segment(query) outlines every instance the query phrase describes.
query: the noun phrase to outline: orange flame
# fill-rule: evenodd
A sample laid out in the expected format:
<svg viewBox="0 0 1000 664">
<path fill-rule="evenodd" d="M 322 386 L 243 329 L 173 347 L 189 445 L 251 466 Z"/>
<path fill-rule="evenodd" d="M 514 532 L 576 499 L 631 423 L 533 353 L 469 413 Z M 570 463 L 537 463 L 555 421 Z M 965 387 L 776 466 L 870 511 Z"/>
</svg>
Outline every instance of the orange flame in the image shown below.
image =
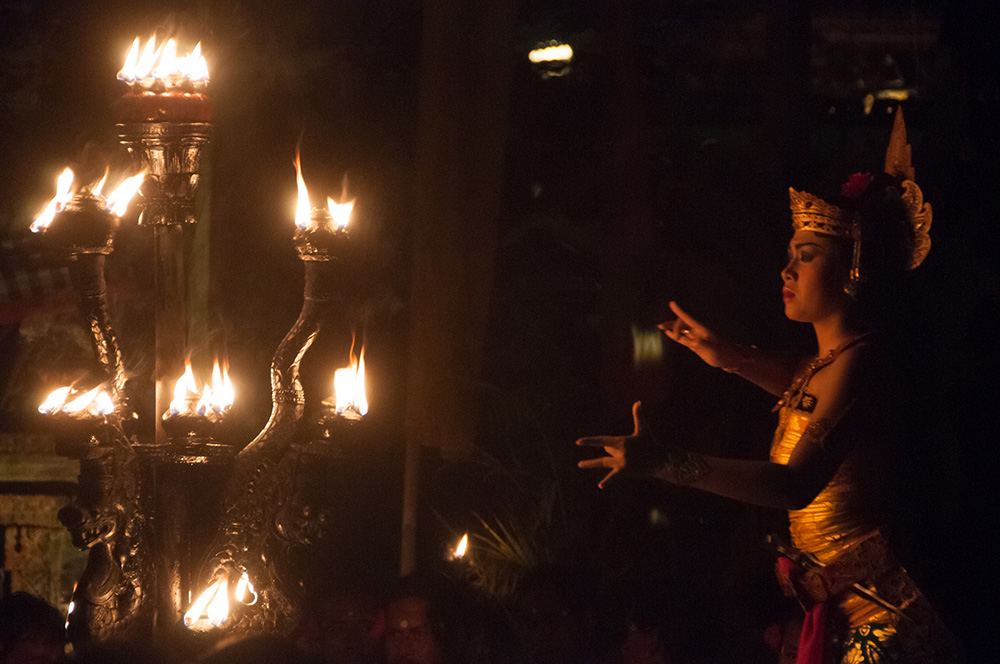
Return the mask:
<svg viewBox="0 0 1000 664">
<path fill-rule="evenodd" d="M 333 198 L 328 197 L 327 201 L 328 205 L 328 209 L 333 219 L 333 226 L 338 230 L 342 230 L 347 228 L 354 205 L 354 200 L 348 202 L 339 204 L 335 202 Z"/>
<path fill-rule="evenodd" d="M 310 202 L 308 192 L 302 174 L 300 153 L 297 148 L 294 164 L 296 170 L 297 198 L 295 217 L 296 227 L 301 230 L 308 228 L 311 224 L 312 207 Z M 336 230 L 345 230 L 349 224 L 355 201 L 353 200 L 343 203 L 338 203 L 331 197 L 327 197 L 327 208 L 332 218 L 332 224 Z"/>
<path fill-rule="evenodd" d="M 38 408 L 39 412 L 43 414 L 52 414 L 56 412 L 72 415 L 88 415 L 92 416 L 107 415 L 113 413 L 115 408 L 113 399 L 107 391 L 98 386 L 82 394 L 71 396 L 72 387 L 62 387 L 52 391 Z"/>
<path fill-rule="evenodd" d="M 210 585 L 208 589 L 203 592 L 184 615 L 184 624 L 188 627 L 211 626 L 216 627 L 222 624 L 229 617 L 229 588 L 228 579 L 223 577 L 218 579 Z"/>
<path fill-rule="evenodd" d="M 198 402 L 196 409 L 197 413 L 203 415 L 207 414 L 210 409 L 219 414 L 227 413 L 236 399 L 232 383 L 228 374 L 228 367 L 224 366 L 221 370 L 218 359 L 215 359 L 212 377 L 212 383 L 204 386 L 201 398 Z"/>
<path fill-rule="evenodd" d="M 72 197 L 72 188 L 74 175 L 71 169 L 65 168 L 58 177 L 56 187 L 57 191 L 55 196 L 35 219 L 29 228 L 33 232 L 39 232 L 47 228 L 51 223 L 57 213 L 61 211 Z"/>
<path fill-rule="evenodd" d="M 308 193 L 302 174 L 299 150 L 297 149 L 294 165 L 296 170 L 297 193 L 298 193 L 295 216 L 295 221 L 296 227 L 303 230 L 310 226 L 311 207 L 309 200 Z"/>
<path fill-rule="evenodd" d="M 338 414 L 350 411 L 363 416 L 368 412 L 368 404 L 366 396 L 365 379 L 364 346 L 360 352 L 360 359 L 354 355 L 354 346 L 352 341 L 352 347 L 350 353 L 350 366 L 336 370 L 334 376 L 334 395 L 335 409 Z"/>
<path fill-rule="evenodd" d="M 65 209 L 67 203 L 73 198 L 74 188 L 74 175 L 72 170 L 67 167 L 58 175 L 56 187 L 57 191 L 55 196 L 35 219 L 29 228 L 33 232 L 40 232 L 48 228 L 57 214 Z M 120 218 L 125 213 L 128 204 L 138 190 L 146 174 L 145 170 L 138 174 L 125 179 L 105 200 L 105 208 Z M 99 198 L 108 178 L 108 168 L 101 180 L 91 188 L 91 193 Z"/>
<path fill-rule="evenodd" d="M 138 174 L 124 180 L 106 199 L 106 208 L 116 216 L 120 217 L 124 215 L 128 205 L 131 200 L 138 191 L 147 172 L 148 171 L 144 170 Z M 105 182 L 102 178 L 101 185 Z"/>
<path fill-rule="evenodd" d="M 172 415 L 182 414 L 189 415 L 197 414 L 205 415 L 212 411 L 221 415 L 229 411 L 235 399 L 235 392 L 228 373 L 228 366 L 224 365 L 220 368 L 219 359 L 215 359 L 211 384 L 206 383 L 201 391 L 198 390 L 197 384 L 189 358 L 185 362 L 185 373 L 175 382 L 174 394 L 169 411 Z"/>
<path fill-rule="evenodd" d="M 102 192 L 103 188 L 107 181 L 109 173 L 110 168 L 106 166 L 104 174 L 100 181 L 95 185 L 91 187 L 92 193 L 96 196 L 100 196 Z"/>
<path fill-rule="evenodd" d="M 72 388 L 68 386 L 58 388 L 50 393 L 39 407 L 39 412 L 43 414 L 49 414 L 60 409 L 65 402 L 68 395 Z"/>
<path fill-rule="evenodd" d="M 237 584 L 234 596 L 236 600 L 248 606 L 252 606 L 257 602 L 258 596 L 252 583 L 249 579 L 247 572 L 243 572 Z"/>
<path fill-rule="evenodd" d="M 140 39 L 136 37 L 126 57 L 123 67 L 118 73 L 118 79 L 130 83 L 140 83 L 144 85 L 161 82 L 168 87 L 173 87 L 186 82 L 207 82 L 209 78 L 207 63 L 201 52 L 201 43 L 197 44 L 190 53 L 184 56 L 177 56 L 177 41 L 172 38 L 157 47 L 155 34 L 142 47 Z"/>
<path fill-rule="evenodd" d="M 190 357 L 186 361 L 185 372 L 177 381 L 175 385 L 173 398 L 169 406 L 171 414 L 178 414 L 189 410 L 188 401 L 193 398 L 199 396 L 197 387 L 190 362 Z"/>
<path fill-rule="evenodd" d="M 469 541 L 468 533 L 465 533 L 457 545 L 453 552 L 453 559 L 459 559 L 463 558 L 466 554 L 468 546 L 468 539 Z"/>
</svg>

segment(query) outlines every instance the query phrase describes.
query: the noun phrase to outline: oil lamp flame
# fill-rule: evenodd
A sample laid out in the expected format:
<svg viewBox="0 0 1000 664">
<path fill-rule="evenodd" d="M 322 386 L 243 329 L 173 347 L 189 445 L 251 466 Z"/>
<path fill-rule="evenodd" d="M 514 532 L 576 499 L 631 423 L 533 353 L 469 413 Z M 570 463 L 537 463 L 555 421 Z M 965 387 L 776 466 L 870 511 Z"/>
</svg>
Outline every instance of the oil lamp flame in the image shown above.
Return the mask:
<svg viewBox="0 0 1000 664">
<path fill-rule="evenodd" d="M 62 387 L 52 391 L 38 408 L 39 412 L 46 415 L 58 412 L 75 416 L 100 416 L 112 414 L 115 408 L 111 395 L 99 386 L 80 395 L 70 398 L 72 387 Z"/>
<path fill-rule="evenodd" d="M 109 395 L 104 392 L 104 399 L 99 398 L 102 393 L 99 386 L 70 401 L 62 405 L 60 411 L 64 413 L 74 415 L 82 412 L 93 404 L 93 410 L 98 414 L 105 415 L 114 410 Z M 107 409 L 110 404 L 110 410 Z"/>
<path fill-rule="evenodd" d="M 56 187 L 57 191 L 55 196 L 35 219 L 30 227 L 32 232 L 41 232 L 48 228 L 58 213 L 62 212 L 73 197 L 74 191 L 74 172 L 67 166 L 58 177 Z M 138 174 L 125 179 L 105 200 L 105 209 L 119 217 L 123 216 L 130 201 L 138 191 L 147 171 L 144 170 Z M 108 178 L 108 168 L 100 181 L 90 189 L 94 196 L 100 197 Z"/>
<path fill-rule="evenodd" d="M 296 171 L 297 192 L 298 192 L 295 216 L 295 223 L 297 228 L 301 230 L 308 228 L 310 224 L 311 206 L 309 200 L 308 192 L 302 175 L 301 164 L 299 151 L 297 150 L 294 164 Z"/>
<path fill-rule="evenodd" d="M 144 170 L 136 175 L 126 179 L 106 198 L 106 208 L 116 216 L 121 217 L 124 215 L 128 205 L 131 200 L 138 191 L 147 172 L 148 171 Z M 105 182 L 102 179 L 100 186 Z"/>
<path fill-rule="evenodd" d="M 240 579 L 237 584 L 234 594 L 235 599 L 245 605 L 250 606 L 254 605 L 257 601 L 258 597 L 253 585 L 250 581 L 247 572 L 243 572 Z"/>
<path fill-rule="evenodd" d="M 364 416 L 368 411 L 368 404 L 366 396 L 365 379 L 364 346 L 362 347 L 359 358 L 354 356 L 353 343 L 350 354 L 351 366 L 334 371 L 334 400 L 336 413 L 342 414 L 348 411 Z"/>
<path fill-rule="evenodd" d="M 197 405 L 196 410 L 198 414 L 205 415 L 210 409 L 221 415 L 229 411 L 235 399 L 235 395 L 232 383 L 229 377 L 227 366 L 220 369 L 219 359 L 215 359 L 212 377 L 212 383 L 204 386 L 202 396 Z"/>
<path fill-rule="evenodd" d="M 228 373 L 228 367 L 224 364 L 220 367 L 220 363 L 217 357 L 214 363 L 211 384 L 204 384 L 203 389 L 199 392 L 189 357 L 186 362 L 185 371 L 175 384 L 174 393 L 169 410 L 170 415 L 182 414 L 187 415 L 208 415 L 211 411 L 221 416 L 228 412 L 235 400 L 235 392 Z"/>
<path fill-rule="evenodd" d="M 208 587 L 198 598 L 184 616 L 184 624 L 188 627 L 197 627 L 206 623 L 211 626 L 216 627 L 222 624 L 229 617 L 229 589 L 228 578 L 219 578 Z"/>
<path fill-rule="evenodd" d="M 170 414 L 178 414 L 188 409 L 187 402 L 192 398 L 198 396 L 198 392 L 189 358 L 186 365 L 184 374 L 179 378 L 175 384 L 173 400 L 170 403 Z"/>
<path fill-rule="evenodd" d="M 453 559 L 462 559 L 466 554 L 468 546 L 468 533 L 465 533 L 457 545 L 453 552 Z"/>
<path fill-rule="evenodd" d="M 130 83 L 141 83 L 145 85 L 160 81 L 169 88 L 186 82 L 207 82 L 209 78 L 207 64 L 201 52 L 201 43 L 197 44 L 190 53 L 184 56 L 177 56 L 177 41 L 172 38 L 157 47 L 155 34 L 142 46 L 138 36 L 134 41 L 126 57 L 123 67 L 117 74 L 118 79 Z"/>
<path fill-rule="evenodd" d="M 95 185 L 91 189 L 92 193 L 96 196 L 100 196 L 107 181 L 110 169 L 106 167 L 104 174 L 101 180 Z"/>
<path fill-rule="evenodd" d="M 71 599 L 68 606 L 64 625 L 64 629 L 69 629 L 70 618 L 75 610 L 75 600 Z M 77 582 L 74 582 L 73 587 L 71 594 L 71 598 L 75 597 L 75 593 L 77 588 Z"/>
<path fill-rule="evenodd" d="M 308 229 L 313 223 L 311 218 L 312 214 L 312 209 L 306 185 L 302 175 L 300 153 L 297 148 L 294 163 L 296 171 L 297 197 L 295 216 L 296 227 L 300 230 Z M 327 197 L 327 208 L 332 220 L 332 224 L 335 230 L 345 230 L 349 224 L 354 205 L 354 200 L 343 203 L 338 203 L 331 197 Z"/>
<path fill-rule="evenodd" d="M 35 219 L 30 228 L 32 232 L 41 232 L 49 226 L 57 213 L 61 211 L 72 197 L 72 187 L 74 178 L 74 174 L 70 168 L 65 168 L 58 177 L 56 187 L 57 191 L 55 196 Z"/>
<path fill-rule="evenodd" d="M 70 386 L 58 388 L 50 393 L 39 407 L 39 412 L 43 414 L 49 414 L 60 409 L 65 402 L 71 390 Z"/>
<path fill-rule="evenodd" d="M 329 211 L 333 220 L 333 225 L 335 229 L 340 230 L 346 229 L 350 221 L 350 217 L 354 206 L 354 200 L 339 204 L 332 198 L 328 197 L 327 202 Z"/>
</svg>

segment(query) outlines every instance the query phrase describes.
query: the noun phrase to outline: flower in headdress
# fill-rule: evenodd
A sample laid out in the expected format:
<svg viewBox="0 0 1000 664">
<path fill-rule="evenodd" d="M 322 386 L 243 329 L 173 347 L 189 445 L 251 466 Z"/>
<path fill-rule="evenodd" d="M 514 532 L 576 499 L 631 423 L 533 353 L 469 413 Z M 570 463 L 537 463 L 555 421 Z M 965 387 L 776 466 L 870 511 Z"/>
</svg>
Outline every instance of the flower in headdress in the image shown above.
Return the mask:
<svg viewBox="0 0 1000 664">
<path fill-rule="evenodd" d="M 870 173 L 855 173 L 850 175 L 847 181 L 841 186 L 841 194 L 846 198 L 854 199 L 863 195 L 868 189 L 874 179 Z"/>
</svg>

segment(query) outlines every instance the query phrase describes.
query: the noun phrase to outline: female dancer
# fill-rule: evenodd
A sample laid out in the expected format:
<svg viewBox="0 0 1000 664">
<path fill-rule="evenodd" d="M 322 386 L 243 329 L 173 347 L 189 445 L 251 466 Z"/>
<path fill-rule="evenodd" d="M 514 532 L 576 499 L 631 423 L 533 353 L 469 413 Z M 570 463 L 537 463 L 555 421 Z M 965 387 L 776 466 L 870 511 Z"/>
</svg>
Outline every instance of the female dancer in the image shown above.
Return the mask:
<svg viewBox="0 0 1000 664">
<path fill-rule="evenodd" d="M 794 234 L 788 247 L 788 263 L 781 272 L 785 313 L 792 320 L 812 324 L 819 349 L 815 357 L 796 360 L 733 344 L 712 332 L 672 302 L 677 319 L 661 325 L 668 337 L 690 349 L 711 366 L 735 373 L 781 398 L 776 408 L 781 411 L 768 462 L 709 457 L 657 442 L 644 425 L 639 402 L 633 408 L 635 429 L 632 435 L 581 438 L 576 444 L 603 447 L 607 456 L 579 462 L 581 468 L 607 468 L 601 487 L 618 474 L 646 476 L 751 503 L 789 510 L 792 547 L 783 547 L 777 570 L 785 592 L 798 598 L 807 611 L 798 663 L 843 662 L 856 663 L 956 661 L 951 639 L 919 590 L 889 551 L 882 517 L 875 507 L 885 465 L 878 462 L 892 432 L 884 394 L 880 325 L 905 272 L 920 263 L 928 252 L 931 212 L 914 180 L 901 112 L 897 116 L 883 175 L 854 174 L 844 186 L 838 206 L 807 193 L 790 190 Z"/>
</svg>

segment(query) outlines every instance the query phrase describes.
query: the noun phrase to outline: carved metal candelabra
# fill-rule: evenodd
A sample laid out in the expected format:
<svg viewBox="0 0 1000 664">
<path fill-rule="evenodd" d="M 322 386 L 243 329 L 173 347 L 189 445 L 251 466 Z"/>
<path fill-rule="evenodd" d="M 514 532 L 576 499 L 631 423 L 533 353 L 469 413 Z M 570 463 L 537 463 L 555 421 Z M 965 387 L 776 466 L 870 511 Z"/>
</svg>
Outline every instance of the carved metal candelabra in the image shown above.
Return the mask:
<svg viewBox="0 0 1000 664">
<path fill-rule="evenodd" d="M 328 209 L 314 209 L 307 224 L 300 224 L 293 241 L 305 271 L 304 302 L 299 316 L 276 350 L 271 366 L 272 414 L 261 432 L 241 450 L 213 438 L 218 415 L 187 412 L 169 415 L 175 379 L 183 373 L 187 349 L 185 232 L 195 223 L 194 198 L 200 176 L 202 153 L 209 141 L 211 113 L 203 83 L 165 86 L 140 77 L 116 105 L 118 135 L 137 168 L 146 173 L 141 189 L 140 224 L 153 232 L 155 280 L 155 425 L 134 419 L 129 385 L 108 309 L 104 264 L 113 249 L 115 220 L 100 198 L 84 188 L 63 206 L 44 232 L 69 254 L 82 317 L 92 336 L 96 360 L 91 383 L 106 387 L 105 405 L 73 413 L 59 407 L 49 410 L 62 453 L 80 460 L 79 496 L 59 514 L 78 547 L 89 550 L 88 564 L 75 590 L 69 624 L 74 643 L 128 633 L 165 632 L 200 618 L 181 618 L 197 593 L 206 588 L 212 602 L 236 600 L 228 619 L 214 607 L 211 622 L 239 632 L 282 630 L 292 624 L 306 585 L 303 579 L 303 554 L 331 532 L 346 537 L 348 519 L 333 507 L 349 501 L 343 493 L 316 492 L 332 478 L 359 474 L 340 462 L 352 458 L 361 429 L 360 418 L 323 405 L 310 415 L 300 374 L 302 360 L 324 327 L 351 249 L 346 229 L 335 224 Z"/>
</svg>

